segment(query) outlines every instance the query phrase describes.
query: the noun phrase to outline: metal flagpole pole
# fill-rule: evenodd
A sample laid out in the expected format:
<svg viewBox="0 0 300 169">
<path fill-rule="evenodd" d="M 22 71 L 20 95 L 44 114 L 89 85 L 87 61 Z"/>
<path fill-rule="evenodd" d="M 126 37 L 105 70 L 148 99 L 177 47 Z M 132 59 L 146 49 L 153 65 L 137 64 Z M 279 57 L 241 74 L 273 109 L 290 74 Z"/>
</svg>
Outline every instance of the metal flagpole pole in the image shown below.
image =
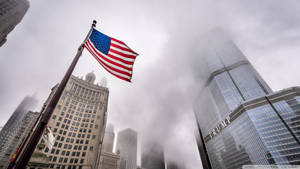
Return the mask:
<svg viewBox="0 0 300 169">
<path fill-rule="evenodd" d="M 32 134 L 28 142 L 22 151 L 17 162 L 16 162 L 14 169 L 25 169 L 40 139 L 49 120 L 50 119 L 54 109 L 72 73 L 83 51 L 85 42 L 87 41 L 93 29 L 96 25 L 96 21 L 94 20 L 92 25 L 85 39 L 78 49 L 77 53 L 62 80 L 50 101 L 49 102 L 45 109 L 43 116 L 37 126 L 35 130 Z"/>
</svg>

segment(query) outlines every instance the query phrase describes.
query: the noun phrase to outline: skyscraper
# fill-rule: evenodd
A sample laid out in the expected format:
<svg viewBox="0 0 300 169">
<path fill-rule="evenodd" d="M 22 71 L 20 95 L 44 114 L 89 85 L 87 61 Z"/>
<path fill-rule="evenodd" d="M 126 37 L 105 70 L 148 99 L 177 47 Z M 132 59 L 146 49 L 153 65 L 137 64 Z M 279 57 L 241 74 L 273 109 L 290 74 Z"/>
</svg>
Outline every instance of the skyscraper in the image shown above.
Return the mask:
<svg viewBox="0 0 300 169">
<path fill-rule="evenodd" d="M 207 37 L 206 41 L 207 45 L 203 48 L 199 54 L 199 58 L 201 58 L 201 74 L 197 76 L 206 80 L 204 87 L 200 90 L 199 95 L 194 105 L 197 121 L 200 127 L 208 154 L 210 163 L 214 169 L 227 168 L 235 169 L 242 168 L 243 165 L 252 164 L 262 165 L 273 164 L 279 165 L 300 164 L 300 149 L 298 120 L 300 120 L 299 106 L 300 94 L 300 88 L 292 88 L 274 93 L 253 67 L 242 53 L 233 42 L 218 32 L 213 32 Z"/>
<path fill-rule="evenodd" d="M 27 0 L 2 0 L 0 3 L 0 46 L 1 46 L 6 42 L 6 38 L 7 36 L 22 19 L 29 7 L 29 1 Z"/>
<path fill-rule="evenodd" d="M 141 148 L 142 152 L 141 163 L 141 167 L 148 169 L 165 169 L 165 164 L 164 151 L 162 146 L 157 142 L 148 140 L 148 141 L 143 143 Z"/>
<path fill-rule="evenodd" d="M 71 77 L 66 86 L 61 97 L 58 102 L 54 110 L 48 125 L 51 129 L 55 137 L 55 142 L 53 147 L 50 151 L 47 146 L 43 150 L 50 159 L 50 168 L 70 168 L 83 169 L 98 168 L 100 163 L 100 155 L 104 132 L 104 126 L 106 122 L 106 117 L 108 98 L 109 93 L 108 88 L 95 84 L 96 77 L 94 73 L 89 73 L 85 76 L 85 80 L 72 76 Z M 55 91 L 55 86 L 52 92 Z"/>
<path fill-rule="evenodd" d="M 112 124 L 108 124 L 106 127 L 103 143 L 103 147 L 102 150 L 106 152 L 113 152 L 114 140 L 115 137 L 114 128 Z"/>
<path fill-rule="evenodd" d="M 100 168 L 98 169 L 120 169 L 120 154 L 118 150 L 117 153 L 113 153 L 114 141 L 115 136 L 113 124 L 107 124 L 105 131 L 103 142 L 102 153 L 101 151 Z"/>
<path fill-rule="evenodd" d="M 121 160 L 120 169 L 136 169 L 137 167 L 137 132 L 129 128 L 124 130 L 123 130 L 118 133 L 117 146 L 117 150 L 121 150 L 120 151 Z"/>
<path fill-rule="evenodd" d="M 34 97 L 26 96 L 11 116 L 7 122 L 4 126 L 0 133 L 0 168 L 5 168 L 8 164 L 9 160 L 13 154 L 25 135 L 24 135 L 28 129 L 32 126 L 35 121 L 37 117 L 37 114 L 33 112 L 28 111 L 36 106 L 37 102 Z"/>
</svg>

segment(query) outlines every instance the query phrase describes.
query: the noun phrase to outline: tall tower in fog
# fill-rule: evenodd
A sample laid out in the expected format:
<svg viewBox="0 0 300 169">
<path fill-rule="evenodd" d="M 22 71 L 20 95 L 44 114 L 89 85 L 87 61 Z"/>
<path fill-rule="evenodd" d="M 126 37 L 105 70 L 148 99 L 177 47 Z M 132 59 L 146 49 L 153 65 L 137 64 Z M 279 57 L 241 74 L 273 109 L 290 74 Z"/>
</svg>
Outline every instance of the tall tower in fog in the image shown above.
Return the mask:
<svg viewBox="0 0 300 169">
<path fill-rule="evenodd" d="M 114 141 L 115 136 L 114 129 L 113 125 L 112 124 L 108 124 L 106 128 L 104 137 L 103 142 L 103 146 L 102 150 L 106 152 L 111 152 L 113 151 Z"/>
<path fill-rule="evenodd" d="M 37 105 L 37 101 L 34 97 L 26 96 L 16 109 L 11 116 L 4 126 L 0 133 L 0 168 L 5 168 L 9 161 L 11 157 L 15 151 L 17 147 L 21 142 L 25 133 L 25 129 L 31 127 L 36 119 L 38 115 L 38 114 L 31 112 L 28 111 L 33 108 Z"/>
<path fill-rule="evenodd" d="M 22 19 L 29 7 L 29 1 L 27 0 L 4 0 L 6 1 L 1 1 L 0 6 L 1 13 L 0 18 L 0 46 L 1 46 L 6 42 L 6 38 L 7 36 Z"/>
<path fill-rule="evenodd" d="M 151 169 L 165 169 L 165 164 L 164 151 L 162 146 L 158 143 L 154 141 L 149 141 L 148 139 L 148 141 L 143 143 L 141 149 L 142 150 L 141 165 L 142 168 Z"/>
<path fill-rule="evenodd" d="M 126 129 L 124 130 L 123 130 L 118 133 L 117 146 L 117 150 L 121 150 L 120 151 L 121 160 L 120 169 L 136 169 L 137 167 L 137 132 L 131 129 Z"/>
<path fill-rule="evenodd" d="M 50 168 L 80 168 L 84 169 L 89 168 L 98 168 L 100 163 L 101 147 L 104 134 L 104 127 L 106 120 L 106 116 L 109 92 L 108 88 L 101 86 L 95 84 L 96 75 L 91 72 L 86 75 L 84 80 L 71 75 L 71 77 L 66 86 L 61 97 L 58 102 L 54 110 L 48 125 L 51 129 L 55 137 L 55 142 L 53 147 L 50 151 L 47 146 L 43 150 L 50 159 Z M 52 95 L 56 88 L 54 86 L 52 93 Z M 42 145 L 43 141 L 40 142 Z"/>
<path fill-rule="evenodd" d="M 205 83 L 200 90 L 199 94 L 194 106 L 198 124 L 199 124 L 208 153 L 209 159 L 213 169 L 220 169 L 224 168 L 237 169 L 247 164 L 261 164 L 259 165 L 274 164 L 280 165 L 287 164 L 300 164 L 300 142 L 299 131 L 292 119 L 300 119 L 300 111 L 294 107 L 299 106 L 300 96 L 300 88 L 292 88 L 282 91 L 274 93 L 235 44 L 220 32 L 216 31 L 204 37 L 206 45 L 202 45 L 202 49 L 198 51 L 199 67 L 194 70 L 199 81 L 205 79 Z"/>
</svg>

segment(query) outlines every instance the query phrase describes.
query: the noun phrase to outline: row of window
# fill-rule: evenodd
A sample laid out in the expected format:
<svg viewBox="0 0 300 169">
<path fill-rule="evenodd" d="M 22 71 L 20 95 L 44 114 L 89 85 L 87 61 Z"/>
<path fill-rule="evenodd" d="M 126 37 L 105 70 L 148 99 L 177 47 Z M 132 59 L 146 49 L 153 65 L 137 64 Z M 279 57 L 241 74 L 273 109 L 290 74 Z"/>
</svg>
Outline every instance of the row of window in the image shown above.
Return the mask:
<svg viewBox="0 0 300 169">
<path fill-rule="evenodd" d="M 79 163 L 83 164 L 84 163 L 84 159 L 70 158 L 71 159 L 62 157 L 59 158 L 55 156 L 49 156 L 49 157 L 52 162 L 67 163 L 69 160 L 69 163 L 73 163 L 77 164 L 75 163 Z"/>
<path fill-rule="evenodd" d="M 50 166 L 50 168 L 63 169 L 82 169 L 82 166 L 74 166 L 68 165 L 69 166 L 61 165 L 50 164 L 49 168 Z"/>
</svg>

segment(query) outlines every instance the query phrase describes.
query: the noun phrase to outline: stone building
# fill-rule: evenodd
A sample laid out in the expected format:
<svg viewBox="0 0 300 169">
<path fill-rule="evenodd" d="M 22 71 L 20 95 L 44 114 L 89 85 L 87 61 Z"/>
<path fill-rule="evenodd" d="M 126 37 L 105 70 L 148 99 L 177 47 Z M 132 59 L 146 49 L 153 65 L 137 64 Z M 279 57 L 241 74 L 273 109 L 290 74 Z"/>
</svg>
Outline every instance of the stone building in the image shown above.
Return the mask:
<svg viewBox="0 0 300 169">
<path fill-rule="evenodd" d="M 98 169 L 100 162 L 100 157 L 104 132 L 104 127 L 105 129 L 107 107 L 109 92 L 108 88 L 95 84 L 96 76 L 92 73 L 88 73 L 84 80 L 74 76 L 71 77 L 66 86 L 61 97 L 58 102 L 56 107 L 48 124 L 52 131 L 55 137 L 55 142 L 53 147 L 50 151 L 46 146 L 42 151 L 50 158 L 49 168 L 72 169 Z M 51 92 L 55 91 L 55 86 Z"/>
</svg>

